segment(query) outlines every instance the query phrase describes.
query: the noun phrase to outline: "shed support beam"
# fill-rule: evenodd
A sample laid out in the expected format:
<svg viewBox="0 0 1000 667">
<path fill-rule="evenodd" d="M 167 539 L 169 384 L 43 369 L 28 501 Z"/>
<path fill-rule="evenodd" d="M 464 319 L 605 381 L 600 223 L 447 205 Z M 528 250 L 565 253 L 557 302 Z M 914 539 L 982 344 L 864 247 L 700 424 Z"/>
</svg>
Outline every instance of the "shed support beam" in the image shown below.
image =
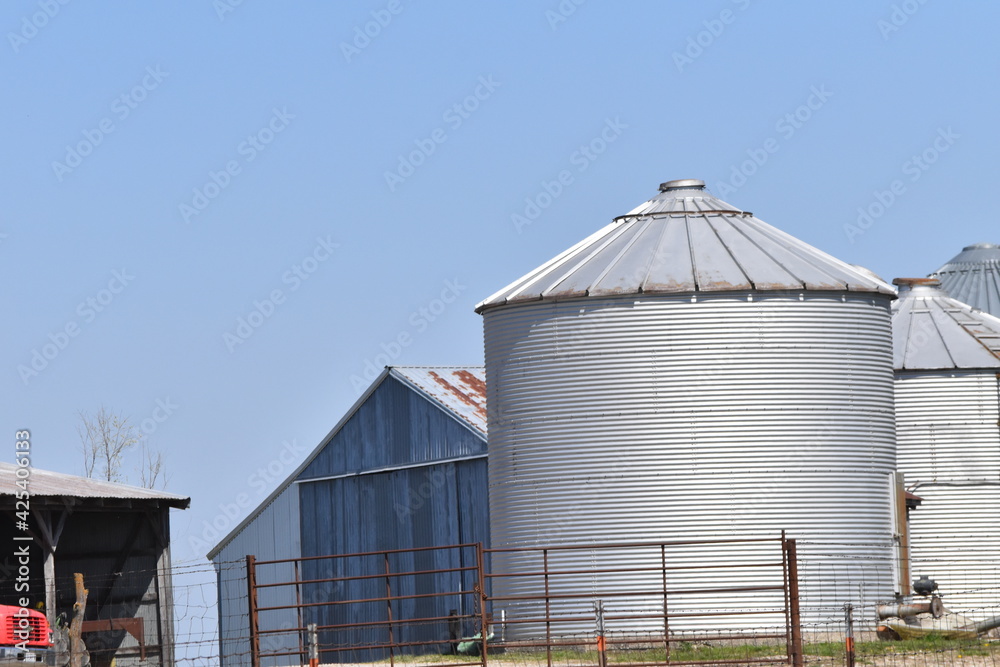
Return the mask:
<svg viewBox="0 0 1000 667">
<path fill-rule="evenodd" d="M 34 537 L 44 551 L 44 557 L 43 570 L 45 586 L 45 609 L 47 619 L 51 625 L 55 623 L 56 611 L 55 554 L 69 511 L 65 510 L 58 513 L 58 518 L 54 523 L 52 510 L 32 511 L 40 531 Z"/>
</svg>

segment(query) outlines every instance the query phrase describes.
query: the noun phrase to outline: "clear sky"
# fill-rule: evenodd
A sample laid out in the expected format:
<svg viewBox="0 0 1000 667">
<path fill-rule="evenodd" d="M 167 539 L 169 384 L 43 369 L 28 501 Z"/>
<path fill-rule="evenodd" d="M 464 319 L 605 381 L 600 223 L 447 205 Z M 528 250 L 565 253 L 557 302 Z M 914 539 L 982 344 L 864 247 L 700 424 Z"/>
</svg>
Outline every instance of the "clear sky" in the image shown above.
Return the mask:
<svg viewBox="0 0 1000 667">
<path fill-rule="evenodd" d="M 233 502 L 256 505 L 319 443 L 385 362 L 402 365 L 482 364 L 481 322 L 474 304 L 653 195 L 662 180 L 700 177 L 719 197 L 848 262 L 865 265 L 885 278 L 925 275 L 972 242 L 1000 240 L 991 204 L 1000 136 L 997 122 L 1000 4 L 931 0 L 782 3 L 757 0 L 468 2 L 205 0 L 175 3 L 93 3 L 65 0 L 7 0 L 0 9 L 3 150 L 0 165 L 0 270 L 3 311 L 0 419 L 12 461 L 15 429 L 31 429 L 36 467 L 82 473 L 77 413 L 107 406 L 144 425 L 150 445 L 165 452 L 170 491 L 192 496 L 191 509 L 173 514 L 174 559 L 201 559 L 214 542 L 209 522 L 229 528 Z"/>
</svg>

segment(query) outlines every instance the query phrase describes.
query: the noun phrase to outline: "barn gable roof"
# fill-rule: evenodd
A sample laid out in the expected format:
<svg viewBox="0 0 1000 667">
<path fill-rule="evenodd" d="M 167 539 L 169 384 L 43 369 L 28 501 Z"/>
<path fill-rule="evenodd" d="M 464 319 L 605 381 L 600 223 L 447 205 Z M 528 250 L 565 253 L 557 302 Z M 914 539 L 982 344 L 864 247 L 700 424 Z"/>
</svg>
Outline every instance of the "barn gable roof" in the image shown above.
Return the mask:
<svg viewBox="0 0 1000 667">
<path fill-rule="evenodd" d="M 242 521 L 229 532 L 207 555 L 211 561 L 272 502 L 291 485 L 324 450 L 379 387 L 390 377 L 398 381 L 439 408 L 450 417 L 485 441 L 486 437 L 486 416 L 485 369 L 480 366 L 442 367 L 438 366 L 390 366 L 385 368 L 304 461 L 282 482 Z M 433 465 L 435 461 L 426 461 L 419 465 Z"/>
</svg>

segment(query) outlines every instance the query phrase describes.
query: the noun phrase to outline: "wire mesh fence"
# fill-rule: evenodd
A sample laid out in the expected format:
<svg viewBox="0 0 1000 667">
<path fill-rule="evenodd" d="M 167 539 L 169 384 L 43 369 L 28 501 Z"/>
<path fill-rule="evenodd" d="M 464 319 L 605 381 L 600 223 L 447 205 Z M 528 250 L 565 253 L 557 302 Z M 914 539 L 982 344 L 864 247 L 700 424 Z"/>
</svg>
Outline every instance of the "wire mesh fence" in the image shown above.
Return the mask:
<svg viewBox="0 0 1000 667">
<path fill-rule="evenodd" d="M 538 553 L 523 561 L 524 572 L 541 582 L 541 598 L 513 600 L 497 598 L 535 596 L 529 585 L 501 590 L 490 575 L 508 572 L 510 562 L 485 551 L 482 584 L 473 551 L 462 555 L 425 554 L 416 558 L 390 557 L 390 571 L 425 573 L 406 582 L 399 576 L 385 594 L 384 556 L 369 556 L 369 568 L 381 566 L 377 576 L 350 582 L 351 568 L 330 569 L 328 576 L 299 564 L 275 564 L 261 584 L 298 580 L 299 587 L 263 586 L 258 589 L 259 611 L 260 667 L 308 664 L 308 624 L 342 625 L 318 633 L 321 664 L 447 665 L 482 664 L 483 624 L 486 628 L 486 662 L 515 667 L 638 667 L 689 664 L 732 665 L 790 664 L 783 591 L 689 593 L 687 603 L 678 592 L 741 588 L 736 573 L 753 571 L 752 563 L 777 565 L 773 580 L 782 587 L 781 553 L 773 560 L 733 559 L 731 569 L 699 567 L 697 552 L 667 560 L 668 605 L 662 603 L 662 568 L 658 593 L 626 582 L 623 596 L 609 595 L 624 584 L 606 570 L 662 567 L 663 555 L 636 558 L 619 549 L 615 558 L 602 561 L 597 552 L 587 551 L 587 568 L 552 553 L 547 568 Z M 957 554 L 954 559 L 926 560 L 912 570 L 916 576 L 948 572 L 936 594 L 944 611 L 892 616 L 886 611 L 911 612 L 933 599 L 914 595 L 901 600 L 870 595 L 871 582 L 863 570 L 833 561 L 814 548 L 808 553 L 821 555 L 820 565 L 800 555 L 797 561 L 799 582 L 820 572 L 827 582 L 812 598 L 801 595 L 801 665 L 834 665 L 1000 667 L 1000 630 L 983 628 L 992 618 L 1000 622 L 1000 563 L 979 555 Z M 84 634 L 95 665 L 112 662 L 119 667 L 165 664 L 156 656 L 172 653 L 174 664 L 186 667 L 253 667 L 246 561 L 175 563 L 171 571 L 173 616 L 169 632 L 158 639 L 153 629 L 157 621 L 149 599 L 130 610 L 109 597 L 102 612 L 106 617 L 144 616 L 147 624 L 140 638 L 123 627 Z M 399 596 L 411 601 L 392 600 L 393 642 L 425 642 L 392 653 L 372 649 L 387 637 L 389 606 L 383 598 Z M 600 592 L 600 596 L 549 599 L 549 625 L 546 629 L 544 580 L 547 569 L 551 594 L 573 595 L 572 587 Z M 368 608 L 326 604 L 363 596 Z M 318 609 L 340 607 L 336 620 L 324 620 Z M 666 611 L 666 627 L 643 625 Z M 766 614 L 732 614 L 735 600 L 742 611 L 770 611 Z M 476 606 L 479 590 L 486 590 L 486 607 Z M 851 604 L 852 625 L 848 626 L 846 604 Z M 759 587 L 760 575 L 746 586 Z M 551 622 L 561 613 L 567 622 Z M 670 613 L 695 615 L 670 618 Z"/>
</svg>

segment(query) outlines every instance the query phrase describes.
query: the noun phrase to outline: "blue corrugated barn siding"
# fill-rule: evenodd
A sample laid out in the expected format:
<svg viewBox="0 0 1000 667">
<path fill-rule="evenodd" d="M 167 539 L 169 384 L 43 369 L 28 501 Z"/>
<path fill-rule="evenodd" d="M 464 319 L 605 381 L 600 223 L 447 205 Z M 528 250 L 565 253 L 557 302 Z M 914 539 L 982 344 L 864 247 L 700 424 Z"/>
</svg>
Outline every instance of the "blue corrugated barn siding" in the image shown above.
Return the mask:
<svg viewBox="0 0 1000 667">
<path fill-rule="evenodd" d="M 299 509 L 297 489 L 291 486 L 279 495 L 249 524 L 220 551 L 213 560 L 218 573 L 220 650 L 223 667 L 247 667 L 251 664 L 250 652 L 245 555 L 254 555 L 260 560 L 276 560 L 299 557 L 300 553 L 298 538 Z M 290 587 L 261 588 L 258 593 L 258 604 L 262 607 L 295 604 L 295 590 Z M 295 610 L 261 612 L 259 620 L 261 629 L 299 628 Z M 268 634 L 261 642 L 262 651 L 273 653 L 299 649 L 299 643 L 297 634 Z M 259 583 L 294 580 L 294 567 L 287 564 L 262 566 L 257 574 Z M 262 659 L 262 667 L 302 664 L 295 656 Z"/>
<path fill-rule="evenodd" d="M 462 543 L 489 542 L 486 459 L 478 459 L 300 484 L 303 556 L 368 552 Z M 432 570 L 476 565 L 474 549 L 390 554 L 390 566 L 394 572 Z M 448 573 L 391 579 L 393 596 L 460 590 L 472 591 L 476 581 L 474 571 L 462 574 Z M 473 614 L 472 595 L 408 599 L 392 603 L 394 619 L 447 616 L 453 608 L 461 614 Z M 314 579 L 364 575 L 384 571 L 383 555 L 304 562 L 303 579 Z M 303 596 L 309 601 L 379 598 L 385 595 L 385 579 L 379 578 L 336 584 L 320 584 L 304 587 Z M 330 625 L 384 620 L 388 617 L 385 602 L 313 608 L 309 622 Z M 389 637 L 385 626 L 329 632 L 320 642 L 346 646 L 377 643 Z M 431 651 L 443 651 L 448 635 L 447 623 L 443 621 L 425 626 L 396 628 L 396 640 L 442 641 L 441 645 L 426 647 Z M 381 659 L 383 653 L 346 653 L 325 655 L 324 662 Z M 472 627 L 464 627 L 462 633 L 471 633 Z"/>
<path fill-rule="evenodd" d="M 299 475 L 298 480 L 346 474 L 415 463 L 486 453 L 485 435 L 478 435 L 409 387 L 391 376 L 386 378 L 334 437 L 331 441 Z"/>
<path fill-rule="evenodd" d="M 485 439 L 405 385 L 390 376 L 374 393 L 297 479 L 300 495 L 302 556 L 312 556 L 392 550 L 489 541 L 487 462 L 485 457 L 434 464 L 430 462 L 485 454 Z M 472 614 L 472 595 L 408 599 L 392 604 L 395 619 L 448 616 L 451 610 Z M 391 555 L 390 565 L 394 571 L 432 570 L 475 565 L 473 549 Z M 472 590 L 476 582 L 474 572 L 392 579 L 393 595 L 409 595 L 442 591 Z M 330 625 L 386 620 L 385 602 L 311 608 L 307 622 Z M 383 555 L 360 558 L 304 562 L 303 579 L 355 576 L 384 570 Z M 308 601 L 373 598 L 386 595 L 384 578 L 336 584 L 318 584 L 304 587 L 303 596 Z M 385 625 L 327 632 L 320 642 L 348 646 L 376 643 L 389 638 Z M 399 627 L 395 633 L 395 640 L 442 641 L 440 645 L 425 647 L 425 652 L 447 649 L 448 629 L 446 620 L 421 627 Z M 386 651 L 325 653 L 324 663 L 387 658 Z M 422 463 L 427 465 L 377 472 L 368 471 Z M 472 632 L 472 626 L 461 628 L 463 635 Z"/>
<path fill-rule="evenodd" d="M 286 488 L 225 543 L 213 559 L 219 571 L 221 662 L 227 667 L 250 664 L 244 556 L 251 553 L 264 560 L 489 541 L 485 436 L 396 377 L 387 376 Z M 384 577 L 348 584 L 303 585 L 302 602 L 385 596 Z M 474 549 L 455 551 L 391 556 L 394 571 L 430 570 L 475 565 Z M 300 622 L 325 625 L 385 619 L 385 603 L 356 607 L 307 608 Z M 471 614 L 472 597 L 418 598 L 393 604 L 394 618 L 448 615 L 452 609 Z M 474 571 L 458 575 L 428 575 L 419 581 L 394 582 L 393 594 L 416 594 L 447 590 L 472 590 L 477 580 Z M 303 564 L 299 577 L 306 580 L 356 574 L 385 566 L 381 555 L 373 565 L 371 559 L 308 561 Z M 353 644 L 387 636 L 384 626 L 366 630 L 325 634 L 320 641 Z M 294 609 L 261 613 L 261 630 L 301 626 Z M 293 588 L 262 588 L 259 593 L 261 606 L 294 604 Z M 443 642 L 433 649 L 444 648 L 448 635 L 447 621 L 402 636 Z M 258 583 L 291 580 L 294 575 L 290 565 L 259 567 Z M 269 635 L 264 650 L 296 650 L 297 638 L 292 635 Z M 325 653 L 324 662 L 374 659 L 387 653 Z M 264 659 L 265 667 L 296 663 L 293 658 Z M 470 624 L 460 630 L 465 636 L 475 631 Z"/>
</svg>

